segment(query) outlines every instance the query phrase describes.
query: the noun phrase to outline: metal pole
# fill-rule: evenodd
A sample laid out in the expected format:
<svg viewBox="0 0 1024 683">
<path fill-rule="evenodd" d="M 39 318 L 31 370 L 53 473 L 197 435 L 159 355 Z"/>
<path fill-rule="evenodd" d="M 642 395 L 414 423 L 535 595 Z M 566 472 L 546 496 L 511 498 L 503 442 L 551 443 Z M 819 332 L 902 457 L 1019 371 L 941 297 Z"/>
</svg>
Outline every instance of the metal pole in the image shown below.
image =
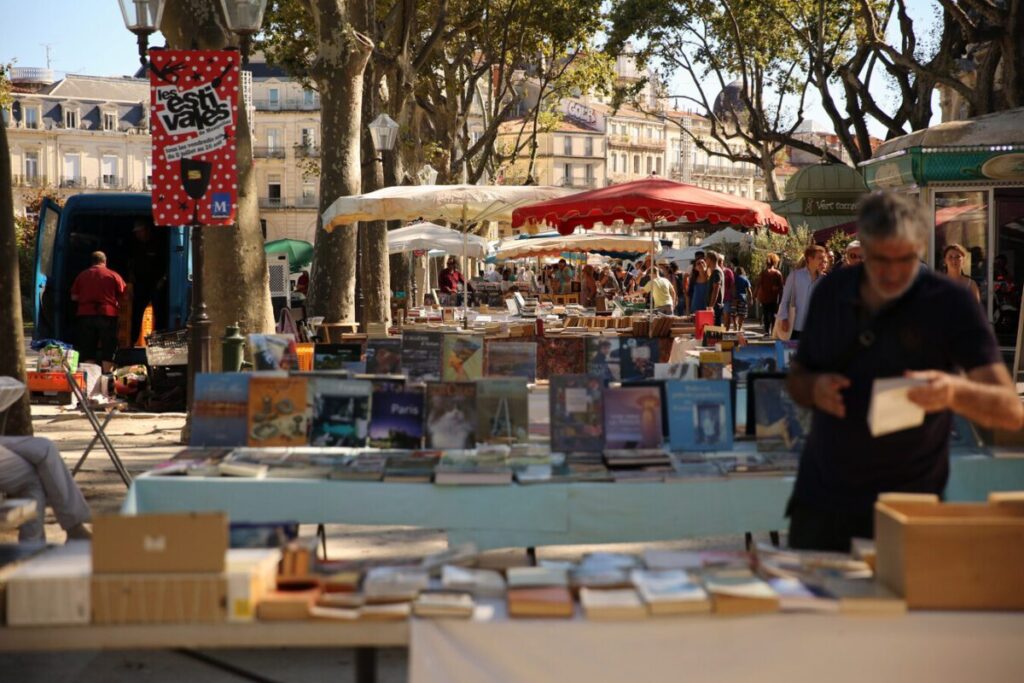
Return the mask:
<svg viewBox="0 0 1024 683">
<path fill-rule="evenodd" d="M 191 225 L 192 265 L 192 307 L 189 323 L 190 337 L 188 387 L 188 399 L 190 407 L 194 396 L 194 379 L 197 372 L 209 372 L 211 367 L 211 346 L 210 321 L 207 312 L 204 289 L 204 274 L 205 252 L 204 232 L 201 225 L 196 222 Z"/>
</svg>

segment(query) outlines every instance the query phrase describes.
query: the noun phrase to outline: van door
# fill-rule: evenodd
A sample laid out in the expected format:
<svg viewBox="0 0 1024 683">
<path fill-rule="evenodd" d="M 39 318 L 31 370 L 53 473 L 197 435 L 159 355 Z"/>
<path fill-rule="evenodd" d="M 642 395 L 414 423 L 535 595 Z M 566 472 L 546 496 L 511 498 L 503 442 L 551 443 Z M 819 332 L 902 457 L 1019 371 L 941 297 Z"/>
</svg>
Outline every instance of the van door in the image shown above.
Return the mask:
<svg viewBox="0 0 1024 683">
<path fill-rule="evenodd" d="M 34 309 L 34 329 L 33 338 L 40 339 L 53 336 L 58 313 L 56 307 L 59 303 L 55 294 L 58 282 L 50 282 L 54 275 L 54 265 L 57 260 L 57 250 L 61 248 L 57 238 L 61 214 L 61 210 L 57 204 L 49 198 L 45 198 L 42 203 L 39 215 L 36 245 L 34 291 L 33 299 Z M 48 289 L 47 284 L 53 284 Z"/>
<path fill-rule="evenodd" d="M 190 289 L 189 282 L 191 270 L 190 253 L 188 246 L 188 229 L 183 226 L 168 229 L 168 239 L 170 240 L 168 266 L 168 321 L 158 321 L 158 325 L 166 324 L 168 331 L 183 329 L 186 325 L 189 309 L 189 301 Z"/>
</svg>

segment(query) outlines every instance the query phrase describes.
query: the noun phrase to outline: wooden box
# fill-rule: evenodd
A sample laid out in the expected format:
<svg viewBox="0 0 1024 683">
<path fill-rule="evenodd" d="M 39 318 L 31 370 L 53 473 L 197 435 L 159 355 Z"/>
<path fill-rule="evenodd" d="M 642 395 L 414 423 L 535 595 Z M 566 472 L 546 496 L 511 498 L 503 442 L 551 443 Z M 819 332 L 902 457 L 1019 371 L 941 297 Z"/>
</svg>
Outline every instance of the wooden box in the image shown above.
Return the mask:
<svg viewBox="0 0 1024 683">
<path fill-rule="evenodd" d="M 1024 493 L 991 493 L 988 503 L 940 503 L 935 495 L 883 494 L 875 506 L 876 575 L 878 581 L 903 597 L 910 609 L 937 609 L 1016 610 L 1024 609 Z"/>
</svg>

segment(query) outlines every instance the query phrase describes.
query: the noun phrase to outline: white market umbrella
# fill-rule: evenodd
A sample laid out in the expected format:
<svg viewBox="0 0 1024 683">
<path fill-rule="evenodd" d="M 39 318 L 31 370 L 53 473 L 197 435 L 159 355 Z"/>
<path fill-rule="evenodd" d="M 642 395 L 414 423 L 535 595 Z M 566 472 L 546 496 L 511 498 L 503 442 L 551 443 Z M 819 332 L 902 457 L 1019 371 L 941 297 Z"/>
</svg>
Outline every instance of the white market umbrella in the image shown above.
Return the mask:
<svg viewBox="0 0 1024 683">
<path fill-rule="evenodd" d="M 730 227 L 728 227 L 706 237 L 700 242 L 700 246 L 709 246 L 716 243 L 733 244 L 744 244 L 749 243 L 751 239 L 748 234 Z"/>
<path fill-rule="evenodd" d="M 421 222 L 387 232 L 389 254 L 405 253 L 419 250 L 455 254 L 462 253 L 469 258 L 485 258 L 488 252 L 488 243 L 484 238 L 477 235 L 466 235 L 456 230 L 427 222 Z"/>
<path fill-rule="evenodd" d="M 688 246 L 683 248 L 676 248 L 663 250 L 658 257 L 658 261 L 665 261 L 679 263 L 693 262 L 697 251 L 702 249 L 698 246 Z"/>
<path fill-rule="evenodd" d="M 626 252 L 649 252 L 652 248 L 649 240 L 645 237 L 585 233 L 566 236 L 557 236 L 529 239 L 513 239 L 502 241 L 495 254 L 496 259 L 503 260 L 542 256 L 557 256 L 565 252 L 578 252 L 587 253 L 595 251 Z"/>
</svg>

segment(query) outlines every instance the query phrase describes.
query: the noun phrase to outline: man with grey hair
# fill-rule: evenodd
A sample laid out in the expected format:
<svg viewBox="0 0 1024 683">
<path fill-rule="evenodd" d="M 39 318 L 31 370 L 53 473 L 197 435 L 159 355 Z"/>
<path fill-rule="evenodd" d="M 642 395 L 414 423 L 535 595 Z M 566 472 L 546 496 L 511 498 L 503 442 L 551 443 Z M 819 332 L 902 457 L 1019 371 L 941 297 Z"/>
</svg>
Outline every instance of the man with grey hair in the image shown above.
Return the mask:
<svg viewBox="0 0 1024 683">
<path fill-rule="evenodd" d="M 851 537 L 873 537 L 873 505 L 878 495 L 885 492 L 943 493 L 949 475 L 949 438 L 954 411 L 985 427 L 1019 429 L 1024 421 L 1024 409 L 1001 357 L 990 325 L 968 289 L 919 267 L 931 227 L 917 200 L 891 193 L 877 193 L 862 201 L 858 221 L 864 263 L 837 270 L 822 280 L 811 298 L 809 315 L 786 385 L 795 402 L 813 409 L 813 423 L 800 462 L 796 484 L 786 512 L 791 519 L 789 542 L 795 548 L 848 551 Z M 866 421 L 875 379 L 903 376 L 922 381 L 907 396 L 927 412 L 923 425 L 874 438 Z"/>
<path fill-rule="evenodd" d="M 854 240 L 847 244 L 844 253 L 844 266 L 847 267 L 857 265 L 863 261 L 863 254 L 861 244 L 859 240 Z"/>
</svg>

